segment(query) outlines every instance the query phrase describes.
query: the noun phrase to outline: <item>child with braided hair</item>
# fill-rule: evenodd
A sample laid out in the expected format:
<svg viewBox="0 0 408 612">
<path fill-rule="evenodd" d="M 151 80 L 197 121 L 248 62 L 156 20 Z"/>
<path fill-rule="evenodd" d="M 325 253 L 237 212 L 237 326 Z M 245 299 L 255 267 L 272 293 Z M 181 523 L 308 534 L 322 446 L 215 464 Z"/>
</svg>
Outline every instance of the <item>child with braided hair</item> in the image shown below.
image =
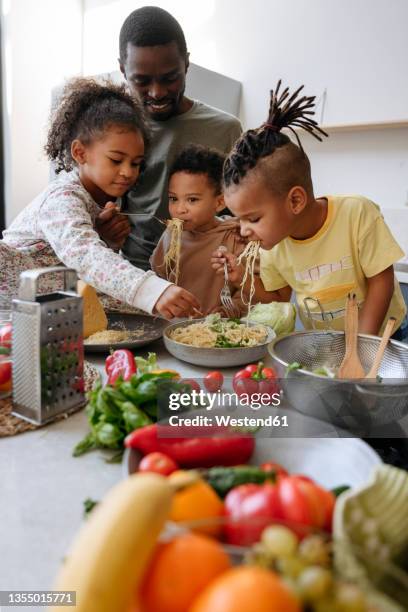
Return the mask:
<svg viewBox="0 0 408 612">
<path fill-rule="evenodd" d="M 247 293 L 254 290 L 253 302 L 288 301 L 295 290 L 300 317 L 306 328 L 312 327 L 304 305 L 304 298 L 314 298 L 311 315 L 317 328 L 323 328 L 327 325 L 322 316 L 320 303 L 333 329 L 344 330 L 345 299 L 350 292 L 355 293 L 360 306 L 359 333 L 379 334 L 390 316 L 396 317 L 396 338 L 403 339 L 407 333 L 406 308 L 399 285 L 394 276 L 393 264 L 404 256 L 385 223 L 378 206 L 365 197 L 355 195 L 314 197 L 310 164 L 295 129 L 302 128 L 320 141 L 327 135 L 312 118 L 315 97 L 299 96 L 302 86 L 290 96 L 288 88 L 280 92 L 281 81 L 271 95 L 268 121 L 258 129 L 247 131 L 239 138 L 224 165 L 223 180 L 225 204 L 240 220 L 241 235 L 252 241 L 257 241 L 260 247 L 260 277 L 248 279 L 242 288 Z M 245 270 L 233 254 L 214 251 L 211 264 L 218 274 L 223 274 L 224 261 L 227 261 L 231 284 L 241 285 Z M 286 127 L 296 136 L 297 144 L 281 131 Z"/>
<path fill-rule="evenodd" d="M 45 150 L 49 159 L 55 163 L 56 172 L 65 171 L 23 210 L 4 233 L 0 246 L 0 297 L 10 298 L 16 294 L 19 274 L 23 269 L 64 265 L 75 269 L 80 278 L 111 298 L 137 308 L 169 318 L 191 315 L 201 307 L 196 298 L 187 291 L 157 276 L 151 271 L 146 272 L 135 267 L 98 235 L 97 222 L 101 212 L 107 209 L 119 215 L 115 202 L 127 192 L 137 180 L 144 163 L 145 142 L 147 138 L 144 115 L 139 104 L 126 91 L 125 87 L 108 82 L 101 84 L 91 79 L 78 78 L 68 83 L 52 119 Z M 47 286 L 46 291 L 56 290 L 54 286 Z"/>
</svg>

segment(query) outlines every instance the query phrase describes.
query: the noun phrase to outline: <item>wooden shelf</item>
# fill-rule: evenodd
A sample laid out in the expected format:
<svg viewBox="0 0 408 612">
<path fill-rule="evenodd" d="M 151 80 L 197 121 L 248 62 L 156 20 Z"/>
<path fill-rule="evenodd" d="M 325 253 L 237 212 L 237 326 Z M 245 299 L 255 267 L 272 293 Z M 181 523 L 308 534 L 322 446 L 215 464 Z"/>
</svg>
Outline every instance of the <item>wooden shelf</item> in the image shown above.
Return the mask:
<svg viewBox="0 0 408 612">
<path fill-rule="evenodd" d="M 403 120 L 393 121 L 365 123 L 347 124 L 329 125 L 325 125 L 319 126 L 324 130 L 330 133 L 356 131 L 362 131 L 392 129 L 399 129 L 408 128 L 408 120 Z M 302 132 L 301 128 L 298 129 Z"/>
</svg>

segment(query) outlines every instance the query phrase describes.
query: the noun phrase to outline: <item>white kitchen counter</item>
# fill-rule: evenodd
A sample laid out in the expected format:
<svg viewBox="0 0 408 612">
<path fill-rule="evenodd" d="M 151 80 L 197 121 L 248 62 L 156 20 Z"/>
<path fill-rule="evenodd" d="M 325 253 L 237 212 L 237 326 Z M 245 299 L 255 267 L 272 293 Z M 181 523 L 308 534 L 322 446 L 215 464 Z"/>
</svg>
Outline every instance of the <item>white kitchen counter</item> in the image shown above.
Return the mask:
<svg viewBox="0 0 408 612">
<path fill-rule="evenodd" d="M 83 501 L 89 497 L 97 500 L 122 477 L 121 466 L 117 464 L 107 464 L 101 451 L 91 452 L 78 458 L 72 457 L 73 446 L 90 430 L 83 410 L 66 419 L 37 430 L 12 437 L 0 439 L 0 590 L 44 590 L 52 588 L 53 580 L 73 538 L 83 520 Z M 177 369 L 182 376 L 200 378 L 209 369 L 189 365 L 177 360 L 167 353 L 160 340 L 137 352 L 144 357 L 150 351 L 157 352 L 160 367 Z M 294 412 L 296 437 L 317 437 L 327 435 L 327 427 L 337 436 L 330 426 Z M 239 368 L 223 369 L 224 377 L 231 377 Z M 103 370 L 104 356 L 91 361 Z M 18 610 L 24 608 L 2 607 L 1 612 Z M 45 610 L 39 607 L 30 607 L 29 610 Z M 270 364 L 270 356 L 265 358 L 265 364 Z"/>
<path fill-rule="evenodd" d="M 92 452 L 77 458 L 72 457 L 72 448 L 89 430 L 86 417 L 83 410 L 66 419 L 33 431 L 0 440 L 0 590 L 41 590 L 50 589 L 59 565 L 83 519 L 83 501 L 87 498 L 100 499 L 108 489 L 121 479 L 121 466 L 117 464 L 106 464 L 101 451 Z M 167 353 L 160 340 L 137 352 L 144 357 L 150 351 L 156 352 L 161 367 L 176 369 L 185 377 L 201 377 L 209 369 L 192 366 L 177 360 Z M 91 359 L 103 371 L 104 357 Z M 223 370 L 225 376 L 232 376 L 238 368 Z M 23 609 L 19 607 L 3 607 L 1 611 Z M 44 610 L 31 607 L 26 610 Z"/>
</svg>

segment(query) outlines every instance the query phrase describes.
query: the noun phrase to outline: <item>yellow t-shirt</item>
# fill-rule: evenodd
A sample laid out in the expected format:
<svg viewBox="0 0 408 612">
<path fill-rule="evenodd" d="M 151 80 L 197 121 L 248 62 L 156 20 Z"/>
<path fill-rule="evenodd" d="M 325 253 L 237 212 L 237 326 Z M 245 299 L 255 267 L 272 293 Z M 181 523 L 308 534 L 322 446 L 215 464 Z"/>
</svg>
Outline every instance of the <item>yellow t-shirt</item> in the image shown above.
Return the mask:
<svg viewBox="0 0 408 612">
<path fill-rule="evenodd" d="M 363 196 L 328 196 L 328 211 L 326 221 L 317 233 L 309 239 L 299 240 L 288 237 L 268 251 L 261 249 L 260 262 L 260 275 L 266 290 L 273 291 L 289 285 L 295 292 L 301 319 L 306 328 L 310 329 L 312 325 L 304 306 L 304 299 L 310 297 L 320 300 L 331 328 L 339 330 L 344 330 L 344 312 L 347 294 L 353 290 L 360 305 L 364 302 L 367 290 L 367 279 L 378 274 L 403 257 L 404 253 L 396 242 L 384 220 L 378 206 Z M 399 327 L 406 313 L 406 307 L 398 282 L 395 280 L 395 290 L 384 323 L 391 315 L 396 318 L 396 329 Z M 322 319 L 321 312 L 317 302 L 307 300 L 316 328 L 324 328 L 328 325 Z"/>
</svg>

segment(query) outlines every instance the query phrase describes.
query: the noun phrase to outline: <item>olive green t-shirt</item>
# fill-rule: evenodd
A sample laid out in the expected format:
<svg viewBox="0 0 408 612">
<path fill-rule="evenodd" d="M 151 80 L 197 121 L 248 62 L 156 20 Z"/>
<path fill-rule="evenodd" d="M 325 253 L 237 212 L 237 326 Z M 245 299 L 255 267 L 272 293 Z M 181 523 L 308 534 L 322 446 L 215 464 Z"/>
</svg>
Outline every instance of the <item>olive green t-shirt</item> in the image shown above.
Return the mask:
<svg viewBox="0 0 408 612">
<path fill-rule="evenodd" d="M 183 147 L 192 143 L 213 147 L 224 153 L 229 152 L 242 131 L 241 125 L 238 119 L 231 115 L 198 101 L 194 101 L 193 106 L 185 113 L 161 122 L 150 121 L 151 138 L 146 157 L 146 168 L 135 187 L 122 199 L 122 208 L 132 213 L 147 215 L 145 218 L 131 217 L 132 231 L 124 246 L 123 253 L 136 267 L 149 269 L 149 259 L 165 227 L 153 217 L 168 219 L 168 170 L 176 156 Z"/>
</svg>

